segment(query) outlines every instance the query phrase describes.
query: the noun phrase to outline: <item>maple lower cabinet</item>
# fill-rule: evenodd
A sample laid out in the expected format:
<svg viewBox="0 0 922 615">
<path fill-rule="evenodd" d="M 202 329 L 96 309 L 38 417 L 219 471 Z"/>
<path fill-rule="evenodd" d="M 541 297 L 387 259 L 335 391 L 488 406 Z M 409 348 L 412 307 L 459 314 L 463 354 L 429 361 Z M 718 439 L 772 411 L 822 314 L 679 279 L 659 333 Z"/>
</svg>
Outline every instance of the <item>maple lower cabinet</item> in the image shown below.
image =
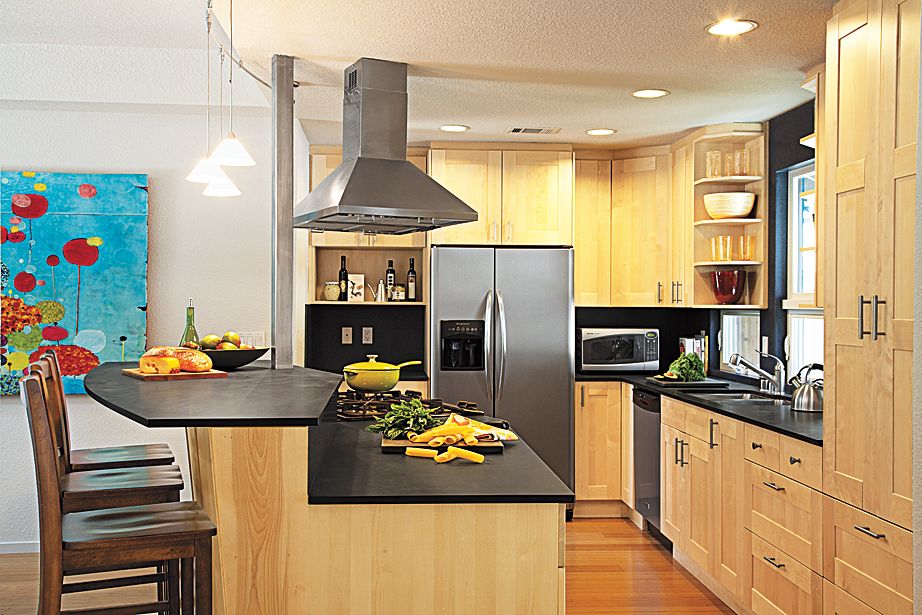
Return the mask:
<svg viewBox="0 0 922 615">
<path fill-rule="evenodd" d="M 500 229 L 502 217 L 502 152 L 493 150 L 455 150 L 433 149 L 430 153 L 430 176 L 477 212 L 479 220 L 430 231 L 431 244 L 501 244 Z"/>
<path fill-rule="evenodd" d="M 612 244 L 611 257 L 612 303 L 616 306 L 669 306 L 669 286 L 670 166 L 668 154 L 612 161 Z"/>
<path fill-rule="evenodd" d="M 712 572 L 718 582 L 734 596 L 741 599 L 743 591 L 743 568 L 745 561 L 739 548 L 744 533 L 746 476 L 743 446 L 744 436 L 742 422 L 709 412 L 710 436 L 709 446 L 713 452 L 714 516 L 715 522 L 713 548 L 714 555 Z"/>
<path fill-rule="evenodd" d="M 504 151 L 502 155 L 503 182 L 502 187 L 503 200 L 502 213 L 502 244 L 539 245 L 573 245 L 573 185 L 574 165 L 572 151 L 523 151 Z"/>
<path fill-rule="evenodd" d="M 700 567 L 713 573 L 716 536 L 717 528 L 715 514 L 718 505 L 715 469 L 715 451 L 709 447 L 707 443 L 694 437 L 685 435 L 682 445 L 684 448 L 680 455 L 680 471 L 684 473 L 684 498 L 686 509 L 684 516 L 685 523 L 683 549 Z"/>
<path fill-rule="evenodd" d="M 687 505 L 686 473 L 683 471 L 685 462 L 682 458 L 686 434 L 664 423 L 661 427 L 661 440 L 660 445 L 661 457 L 660 464 L 661 478 L 660 482 L 661 532 L 680 549 L 684 546 L 685 536 Z"/>
<path fill-rule="evenodd" d="M 612 205 L 611 160 L 576 160 L 575 165 L 574 245 L 574 293 L 576 306 L 609 306 L 611 302 L 611 258 L 612 240 L 611 227 Z"/>
<path fill-rule="evenodd" d="M 577 500 L 606 500 L 615 501 L 621 499 L 621 464 L 622 386 L 620 382 L 578 382 L 576 387 L 575 442 L 575 494 Z"/>
</svg>

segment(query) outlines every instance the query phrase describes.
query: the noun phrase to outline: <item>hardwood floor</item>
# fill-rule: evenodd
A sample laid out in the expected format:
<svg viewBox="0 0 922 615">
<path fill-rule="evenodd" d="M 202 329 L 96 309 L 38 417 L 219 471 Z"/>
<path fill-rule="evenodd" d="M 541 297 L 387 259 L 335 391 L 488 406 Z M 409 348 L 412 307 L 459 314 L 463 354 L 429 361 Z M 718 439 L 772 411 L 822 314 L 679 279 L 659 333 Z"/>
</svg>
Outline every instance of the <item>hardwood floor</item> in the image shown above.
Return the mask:
<svg viewBox="0 0 922 615">
<path fill-rule="evenodd" d="M 669 553 L 658 543 L 642 533 L 626 519 L 579 519 L 567 524 L 567 615 L 634 614 L 706 615 L 732 612 L 682 568 L 674 563 Z M 0 555 L 0 615 L 34 615 L 37 601 L 38 554 Z M 103 604 L 139 602 L 153 598 L 153 588 L 109 589 L 96 595 L 108 593 L 104 603 L 90 594 L 65 595 L 65 608 L 86 608 Z"/>
</svg>

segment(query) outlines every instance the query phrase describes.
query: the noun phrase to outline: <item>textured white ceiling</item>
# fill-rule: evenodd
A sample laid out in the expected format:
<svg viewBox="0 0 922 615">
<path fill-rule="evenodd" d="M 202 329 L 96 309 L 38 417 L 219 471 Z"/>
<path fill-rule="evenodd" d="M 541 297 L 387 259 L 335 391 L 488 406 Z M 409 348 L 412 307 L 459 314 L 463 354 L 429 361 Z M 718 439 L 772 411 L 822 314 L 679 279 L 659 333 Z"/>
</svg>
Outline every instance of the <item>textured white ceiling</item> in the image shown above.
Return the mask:
<svg viewBox="0 0 922 615">
<path fill-rule="evenodd" d="M 235 44 L 248 62 L 266 71 L 273 52 L 298 56 L 297 78 L 317 84 L 297 90 L 297 111 L 312 143 L 336 143 L 340 136 L 342 70 L 361 55 L 410 63 L 409 138 L 412 143 L 434 139 L 536 139 L 502 134 L 511 125 L 559 126 L 560 134 L 539 138 L 548 141 L 628 145 L 666 142 L 676 133 L 711 122 L 765 120 L 810 98 L 799 86 L 805 69 L 823 60 L 825 26 L 833 0 L 667 0 L 562 2 L 558 0 L 440 2 L 431 0 L 358 0 L 350 2 L 270 0 L 235 0 Z M 705 33 L 706 24 L 728 15 L 757 20 L 760 28 L 735 40 L 718 39 Z M 673 95 L 659 100 L 637 100 L 628 95 L 635 89 L 652 87 L 670 89 Z M 448 135 L 437 130 L 443 123 L 462 123 L 473 127 L 469 133 Z M 587 137 L 585 129 L 610 126 L 620 132 L 610 137 Z M 227 31 L 228 0 L 214 0 L 219 20 Z"/>
</svg>

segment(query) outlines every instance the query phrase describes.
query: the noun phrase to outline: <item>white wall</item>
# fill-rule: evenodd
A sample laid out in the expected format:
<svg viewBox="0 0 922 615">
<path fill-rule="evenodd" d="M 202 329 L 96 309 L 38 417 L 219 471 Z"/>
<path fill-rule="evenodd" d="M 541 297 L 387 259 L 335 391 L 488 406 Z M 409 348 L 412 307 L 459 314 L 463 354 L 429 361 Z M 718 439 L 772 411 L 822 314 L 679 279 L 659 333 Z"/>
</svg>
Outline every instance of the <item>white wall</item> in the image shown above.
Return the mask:
<svg viewBox="0 0 922 615">
<path fill-rule="evenodd" d="M 0 102 L 0 168 L 10 170 L 121 173 L 148 173 L 150 185 L 148 311 L 148 343 L 176 343 L 184 327 L 184 307 L 189 296 L 195 299 L 197 329 L 202 334 L 231 329 L 270 331 L 270 275 L 271 124 L 268 109 L 246 109 L 235 115 L 235 131 L 258 163 L 255 167 L 226 169 L 244 195 L 229 200 L 201 197 L 202 185 L 185 182 L 184 177 L 203 153 L 204 110 L 166 105 L 162 107 L 28 102 Z M 33 547 L 38 536 L 33 462 L 26 419 L 17 397 L 0 399 L 0 552 Z M 84 396 L 71 396 L 68 400 L 75 448 L 161 441 L 169 442 L 181 465 L 188 486 L 190 478 L 182 429 L 148 429 L 121 417 Z M 296 317 L 304 311 L 295 306 Z M 84 109 L 103 108 L 102 112 Z"/>
</svg>

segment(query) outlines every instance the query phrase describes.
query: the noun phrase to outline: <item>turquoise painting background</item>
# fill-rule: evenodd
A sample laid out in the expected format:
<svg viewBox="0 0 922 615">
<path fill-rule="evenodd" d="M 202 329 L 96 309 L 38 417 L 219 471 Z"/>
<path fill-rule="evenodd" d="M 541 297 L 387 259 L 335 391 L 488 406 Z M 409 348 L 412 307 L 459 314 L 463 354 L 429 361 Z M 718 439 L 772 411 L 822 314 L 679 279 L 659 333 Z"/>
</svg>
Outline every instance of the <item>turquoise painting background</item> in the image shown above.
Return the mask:
<svg viewBox="0 0 922 615">
<path fill-rule="evenodd" d="M 3 304 L 0 343 L 0 388 L 3 394 L 18 394 L 18 380 L 29 363 L 51 346 L 56 352 L 62 368 L 66 393 L 84 393 L 83 375 L 100 362 L 138 359 L 145 349 L 146 333 L 148 230 L 147 176 L 142 174 L 77 174 L 0 171 L 0 218 Z"/>
</svg>

